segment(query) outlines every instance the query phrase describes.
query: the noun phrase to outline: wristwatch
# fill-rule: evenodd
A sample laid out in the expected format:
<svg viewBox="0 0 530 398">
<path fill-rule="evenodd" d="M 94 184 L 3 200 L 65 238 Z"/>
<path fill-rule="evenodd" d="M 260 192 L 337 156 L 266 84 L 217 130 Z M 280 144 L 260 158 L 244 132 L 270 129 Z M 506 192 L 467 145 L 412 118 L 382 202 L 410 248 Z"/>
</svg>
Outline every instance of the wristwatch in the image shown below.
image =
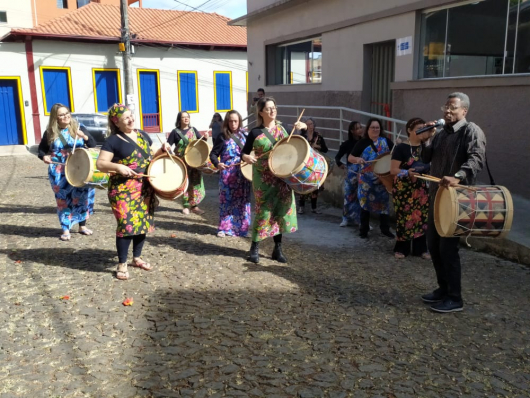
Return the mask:
<svg viewBox="0 0 530 398">
<path fill-rule="evenodd" d="M 454 178 L 456 178 L 460 180 L 460 181 L 464 180 L 467 176 L 465 172 L 461 170 L 456 173 L 455 172 Z"/>
</svg>

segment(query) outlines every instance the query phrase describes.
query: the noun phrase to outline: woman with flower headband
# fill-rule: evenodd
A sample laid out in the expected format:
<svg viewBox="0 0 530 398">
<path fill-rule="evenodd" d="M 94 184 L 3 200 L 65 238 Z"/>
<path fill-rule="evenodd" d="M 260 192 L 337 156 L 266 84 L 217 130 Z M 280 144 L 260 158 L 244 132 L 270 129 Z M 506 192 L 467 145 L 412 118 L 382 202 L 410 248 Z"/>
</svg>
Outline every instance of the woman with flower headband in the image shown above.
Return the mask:
<svg viewBox="0 0 530 398">
<path fill-rule="evenodd" d="M 69 241 L 71 237 L 70 230 L 73 225 L 79 224 L 79 234 L 91 236 L 93 232 L 86 227 L 86 221 L 93 212 L 95 193 L 94 188 L 89 186 L 81 187 L 74 187 L 68 183 L 65 174 L 65 166 L 64 166 L 72 148 L 85 146 L 91 148 L 96 147 L 96 142 L 83 125 L 79 124 L 71 116 L 70 110 L 64 104 L 56 103 L 51 107 L 49 122 L 38 149 L 38 157 L 49 165 L 48 175 L 57 203 L 57 212 L 62 230 L 61 240 Z"/>
<path fill-rule="evenodd" d="M 153 190 L 148 181 L 143 177 L 152 159 L 151 150 L 152 140 L 147 134 L 134 128 L 134 117 L 130 110 L 123 104 L 115 104 L 108 110 L 108 137 L 101 150 L 97 163 L 98 170 L 105 172 L 112 172 L 108 184 L 108 197 L 115 217 L 117 221 L 116 242 L 119 261 L 116 277 L 121 280 L 125 280 L 129 278 L 127 267 L 127 255 L 131 240 L 133 244 L 133 259 L 131 266 L 140 268 L 144 270 L 151 270 L 152 266 L 140 257 L 147 233 L 154 231 L 154 210 L 158 202 Z M 154 154 L 154 158 L 166 150 L 166 144 Z"/>
<path fill-rule="evenodd" d="M 243 162 L 254 164 L 252 182 L 255 201 L 254 216 L 252 227 L 252 241 L 249 260 L 255 263 L 259 263 L 259 242 L 269 237 L 273 237 L 275 245 L 272 255 L 272 259 L 285 264 L 287 260 L 282 251 L 281 241 L 283 233 L 291 233 L 297 231 L 297 220 L 294 194 L 290 186 L 273 174 L 269 167 L 268 162 L 269 153 L 277 142 L 281 139 L 288 137 L 288 134 L 280 123 L 276 120 L 277 114 L 276 101 L 271 97 L 264 97 L 259 99 L 256 106 L 257 112 L 257 120 L 256 127 L 249 133 L 241 153 Z M 301 121 L 294 124 L 297 129 L 306 129 L 307 125 Z M 250 155 L 251 151 L 255 151 L 255 156 Z"/>
</svg>

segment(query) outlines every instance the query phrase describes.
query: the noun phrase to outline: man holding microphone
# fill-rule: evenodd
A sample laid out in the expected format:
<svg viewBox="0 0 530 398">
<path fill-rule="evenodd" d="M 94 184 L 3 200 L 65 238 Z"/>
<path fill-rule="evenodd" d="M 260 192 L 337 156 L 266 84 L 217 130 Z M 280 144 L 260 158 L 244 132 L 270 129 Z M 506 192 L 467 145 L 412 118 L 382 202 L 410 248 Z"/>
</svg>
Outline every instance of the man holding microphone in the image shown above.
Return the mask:
<svg viewBox="0 0 530 398">
<path fill-rule="evenodd" d="M 465 93 L 455 92 L 448 96 L 446 104 L 442 108 L 445 125 L 441 131 L 435 135 L 435 122 L 428 123 L 432 128 L 423 134 L 430 134 L 429 144 L 422 143 L 422 150 L 421 155 L 423 163 L 431 163 L 431 174 L 436 177 L 441 178 L 440 186 L 445 188 L 459 184 L 474 185 L 476 181 L 476 177 L 483 167 L 485 162 L 486 138 L 479 126 L 466 120 L 470 104 L 469 98 Z M 427 234 L 428 245 L 437 278 L 438 288 L 432 292 L 422 296 L 422 300 L 426 303 L 432 303 L 431 310 L 442 313 L 454 312 L 463 310 L 463 302 L 461 292 L 461 266 L 459 254 L 459 237 L 442 238 L 437 232 L 434 221 L 434 201 L 438 186 L 431 184 L 429 193 L 430 199 L 430 205 Z"/>
</svg>

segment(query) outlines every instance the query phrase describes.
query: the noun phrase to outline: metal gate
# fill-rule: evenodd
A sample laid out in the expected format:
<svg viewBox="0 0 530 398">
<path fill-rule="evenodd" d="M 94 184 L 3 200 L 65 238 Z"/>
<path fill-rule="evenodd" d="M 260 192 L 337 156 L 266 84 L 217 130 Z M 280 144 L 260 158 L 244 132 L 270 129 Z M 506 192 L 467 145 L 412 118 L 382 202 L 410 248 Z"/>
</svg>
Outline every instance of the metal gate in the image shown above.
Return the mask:
<svg viewBox="0 0 530 398">
<path fill-rule="evenodd" d="M 381 43 L 373 44 L 372 53 L 372 69 L 371 74 L 372 78 L 371 89 L 371 101 L 370 112 L 391 118 L 392 100 L 392 95 L 390 85 L 394 78 L 395 70 L 395 41 Z"/>
</svg>

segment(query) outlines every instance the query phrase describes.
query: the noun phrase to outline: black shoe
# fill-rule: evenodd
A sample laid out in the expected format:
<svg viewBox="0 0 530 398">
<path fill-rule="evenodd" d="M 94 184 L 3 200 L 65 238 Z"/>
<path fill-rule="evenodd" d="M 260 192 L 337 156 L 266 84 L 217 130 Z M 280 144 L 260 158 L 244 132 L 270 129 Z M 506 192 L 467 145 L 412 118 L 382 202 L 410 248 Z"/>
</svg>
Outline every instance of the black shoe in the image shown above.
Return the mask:
<svg viewBox="0 0 530 398">
<path fill-rule="evenodd" d="M 426 294 L 421 296 L 422 301 L 425 303 L 437 303 L 443 301 L 446 296 L 445 292 L 444 294 L 439 288 L 431 293 Z"/>
<path fill-rule="evenodd" d="M 281 243 L 275 243 L 275 246 L 272 255 L 272 259 L 277 261 L 281 263 L 287 263 L 287 260 L 282 251 L 281 247 Z"/>
<path fill-rule="evenodd" d="M 381 230 L 381 234 L 389 238 L 395 238 L 395 235 L 389 230 Z"/>
<path fill-rule="evenodd" d="M 368 237 L 368 233 L 366 232 L 360 232 L 359 236 L 360 236 L 361 239 L 367 239 Z"/>
<path fill-rule="evenodd" d="M 462 311 L 463 309 L 463 301 L 461 300 L 454 300 L 450 298 L 445 298 L 441 303 L 435 304 L 430 307 L 432 311 L 438 312 L 441 313 L 446 313 Z"/>
<path fill-rule="evenodd" d="M 259 242 L 252 242 L 251 248 L 250 249 L 250 253 L 249 260 L 254 263 L 259 263 Z"/>
</svg>

